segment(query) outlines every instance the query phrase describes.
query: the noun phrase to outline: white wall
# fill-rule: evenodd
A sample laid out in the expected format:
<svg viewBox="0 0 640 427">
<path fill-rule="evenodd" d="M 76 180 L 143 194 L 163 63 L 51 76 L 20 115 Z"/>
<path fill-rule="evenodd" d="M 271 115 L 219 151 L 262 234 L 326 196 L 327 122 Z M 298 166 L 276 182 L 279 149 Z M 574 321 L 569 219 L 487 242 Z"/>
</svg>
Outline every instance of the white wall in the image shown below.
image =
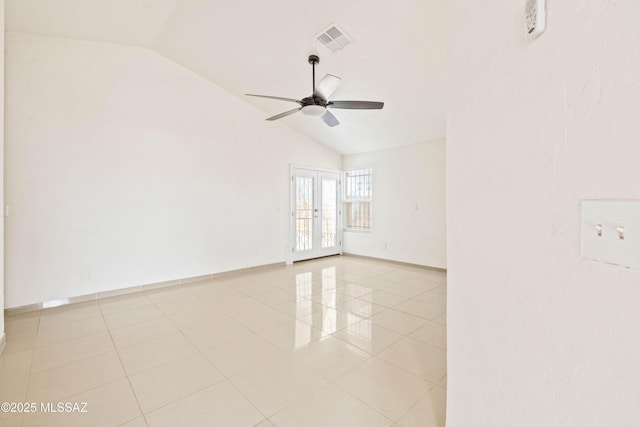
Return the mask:
<svg viewBox="0 0 640 427">
<path fill-rule="evenodd" d="M 339 169 L 341 157 L 277 123 L 265 122 L 264 114 L 191 72 L 152 51 L 134 47 L 7 33 L 7 136 L 6 199 L 11 211 L 7 223 L 7 307 L 14 307 L 47 300 L 285 261 L 288 244 L 289 163 Z"/>
<path fill-rule="evenodd" d="M 0 58 L 0 100 L 3 100 L 0 104 L 0 206 L 4 205 L 4 44 L 4 0 L 0 0 L 0 49 L 3 53 Z M 0 246 L 0 354 L 3 350 L 4 322 L 4 309 L 5 305 L 4 296 L 4 222 L 0 222 L 0 242 L 3 242 Z"/>
<path fill-rule="evenodd" d="M 605 1 L 566 0 L 548 2 L 548 29 L 537 41 L 524 42 L 524 0 L 454 1 L 451 32 L 447 158 L 448 289 L 448 427 L 640 426 L 640 272 L 581 260 L 580 252 L 580 200 L 586 198 L 640 198 L 640 31 L 640 3 L 633 0 Z"/>
<path fill-rule="evenodd" d="M 344 232 L 344 252 L 446 269 L 445 175 L 445 140 L 439 140 L 426 143 L 410 145 L 398 148 L 343 157 L 343 169 L 352 169 L 364 166 L 373 166 L 373 229 L 370 233 L 356 232 Z"/>
</svg>

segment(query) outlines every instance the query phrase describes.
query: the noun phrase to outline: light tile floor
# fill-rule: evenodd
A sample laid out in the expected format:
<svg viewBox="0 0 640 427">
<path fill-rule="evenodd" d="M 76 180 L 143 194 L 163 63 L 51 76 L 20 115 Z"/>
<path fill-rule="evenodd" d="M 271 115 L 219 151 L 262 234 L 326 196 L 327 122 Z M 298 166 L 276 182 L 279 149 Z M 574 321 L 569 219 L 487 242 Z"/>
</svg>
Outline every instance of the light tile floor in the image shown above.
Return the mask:
<svg viewBox="0 0 640 427">
<path fill-rule="evenodd" d="M 23 414 L 0 412 L 0 426 L 121 426 L 348 426 L 441 427 L 445 425 L 446 377 L 446 277 L 443 273 L 352 257 L 331 257 L 263 271 L 6 317 L 7 346 L 0 359 L 0 402 L 36 402 L 37 413 Z M 40 403 L 87 402 L 86 413 L 42 413 Z"/>
</svg>

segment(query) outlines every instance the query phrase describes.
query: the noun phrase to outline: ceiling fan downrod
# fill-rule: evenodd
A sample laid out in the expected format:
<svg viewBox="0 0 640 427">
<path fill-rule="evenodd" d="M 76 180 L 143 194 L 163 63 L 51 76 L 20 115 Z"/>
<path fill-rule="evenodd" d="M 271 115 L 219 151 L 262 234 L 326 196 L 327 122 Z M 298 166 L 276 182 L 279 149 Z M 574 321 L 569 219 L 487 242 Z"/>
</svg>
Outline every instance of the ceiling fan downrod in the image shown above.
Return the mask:
<svg viewBox="0 0 640 427">
<path fill-rule="evenodd" d="M 315 65 L 319 63 L 320 58 L 316 55 L 311 55 L 308 57 L 308 61 L 312 66 L 312 93 L 315 93 L 315 87 L 316 89 L 315 82 Z"/>
</svg>

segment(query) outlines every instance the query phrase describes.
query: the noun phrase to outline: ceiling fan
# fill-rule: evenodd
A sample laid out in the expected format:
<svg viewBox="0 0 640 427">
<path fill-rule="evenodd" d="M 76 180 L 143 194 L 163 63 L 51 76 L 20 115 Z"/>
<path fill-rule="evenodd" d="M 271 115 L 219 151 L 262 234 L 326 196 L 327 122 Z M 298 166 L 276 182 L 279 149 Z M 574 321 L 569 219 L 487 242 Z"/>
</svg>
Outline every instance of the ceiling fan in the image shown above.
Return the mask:
<svg viewBox="0 0 640 427">
<path fill-rule="evenodd" d="M 251 94 L 245 94 L 251 96 L 293 102 L 299 104 L 299 107 L 276 115 L 265 119 L 271 121 L 277 120 L 300 111 L 304 114 L 310 116 L 319 116 L 324 123 L 331 127 L 338 125 L 339 121 L 327 108 L 350 109 L 383 109 L 384 102 L 342 100 L 344 101 L 329 101 L 328 99 L 333 93 L 341 82 L 340 78 L 331 74 L 327 74 L 316 86 L 315 81 L 315 65 L 319 63 L 319 57 L 315 55 L 310 55 L 307 61 L 312 65 L 313 91 L 311 96 L 298 100 L 290 98 Z"/>
</svg>

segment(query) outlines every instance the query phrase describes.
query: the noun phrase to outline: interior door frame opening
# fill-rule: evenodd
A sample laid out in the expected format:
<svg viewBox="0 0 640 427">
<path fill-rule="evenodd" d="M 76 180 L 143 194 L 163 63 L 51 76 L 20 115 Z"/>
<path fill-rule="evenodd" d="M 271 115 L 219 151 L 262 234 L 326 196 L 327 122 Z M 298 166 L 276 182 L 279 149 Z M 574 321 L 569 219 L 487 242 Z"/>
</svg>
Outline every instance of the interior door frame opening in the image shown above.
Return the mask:
<svg viewBox="0 0 640 427">
<path fill-rule="evenodd" d="M 304 166 L 290 165 L 290 246 L 288 252 L 287 263 L 329 256 L 342 254 L 342 171 Z"/>
</svg>

